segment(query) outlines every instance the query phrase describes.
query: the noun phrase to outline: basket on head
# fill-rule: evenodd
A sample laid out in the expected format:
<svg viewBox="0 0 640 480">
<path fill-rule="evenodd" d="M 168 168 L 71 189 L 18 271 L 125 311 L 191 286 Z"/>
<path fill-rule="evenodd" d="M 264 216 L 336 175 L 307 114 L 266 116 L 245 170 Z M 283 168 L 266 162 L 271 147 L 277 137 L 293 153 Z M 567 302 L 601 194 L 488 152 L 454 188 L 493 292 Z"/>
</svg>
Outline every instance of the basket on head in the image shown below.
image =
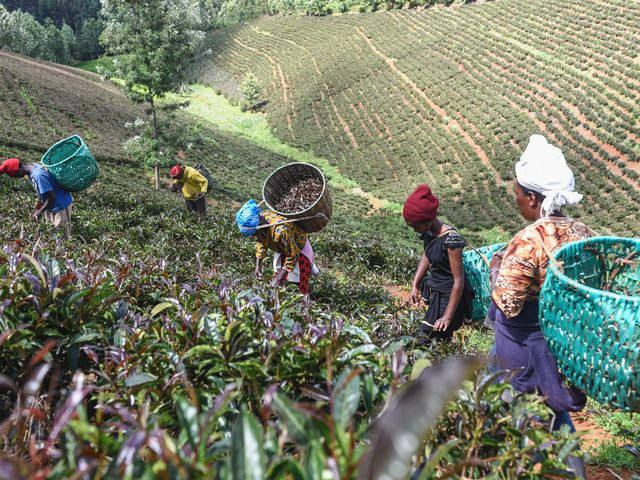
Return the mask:
<svg viewBox="0 0 640 480">
<path fill-rule="evenodd" d="M 86 189 L 94 182 L 98 175 L 98 168 L 97 163 L 82 138 L 76 135 L 59 142 L 52 146 L 44 155 L 41 160 L 42 165 L 49 171 L 60 185 L 66 190 L 73 192 L 77 192 Z"/>
<path fill-rule="evenodd" d="M 474 293 L 471 316 L 471 320 L 483 320 L 486 316 L 491 300 L 490 278 L 489 265 L 494 253 L 504 246 L 504 242 L 492 245 L 481 247 L 477 249 L 468 250 L 463 253 L 463 266 L 465 275 L 471 286 Z"/>
<path fill-rule="evenodd" d="M 318 232 L 326 226 L 331 218 L 333 205 L 326 180 L 322 172 L 315 166 L 305 163 L 292 163 L 280 167 L 269 176 L 263 186 L 263 197 L 267 206 L 278 214 L 290 219 L 302 219 L 296 223 L 301 229 L 308 233 Z M 322 193 L 311 205 L 300 211 L 291 213 L 278 211 L 275 207 L 284 196 L 289 193 L 291 189 L 301 181 L 316 178 L 322 185 Z"/>
<path fill-rule="evenodd" d="M 570 381 L 600 403 L 612 405 L 627 411 L 640 411 L 640 239 L 629 239 L 610 237 L 597 237 L 567 244 L 554 253 L 555 262 L 550 262 L 540 297 L 540 322 L 543 333 L 561 371 Z"/>
</svg>

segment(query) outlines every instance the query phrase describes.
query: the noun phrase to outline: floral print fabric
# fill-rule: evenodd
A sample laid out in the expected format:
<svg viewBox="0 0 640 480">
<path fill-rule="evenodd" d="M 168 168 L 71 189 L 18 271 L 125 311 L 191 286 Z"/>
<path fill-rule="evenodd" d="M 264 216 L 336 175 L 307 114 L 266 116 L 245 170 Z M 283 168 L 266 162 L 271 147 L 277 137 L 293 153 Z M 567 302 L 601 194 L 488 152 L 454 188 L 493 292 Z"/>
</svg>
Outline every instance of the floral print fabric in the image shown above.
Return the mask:
<svg viewBox="0 0 640 480">
<path fill-rule="evenodd" d="M 289 272 L 294 270 L 299 258 L 301 250 L 304 248 L 307 241 L 307 234 L 294 224 L 291 223 L 287 224 L 276 225 L 258 231 L 257 235 L 256 258 L 263 258 L 266 254 L 266 250 L 270 249 L 281 254 L 285 257 L 283 263 L 283 268 Z M 266 211 L 261 214 L 268 224 L 272 225 L 286 220 L 287 219 L 273 212 Z"/>
<path fill-rule="evenodd" d="M 568 217 L 543 217 L 519 232 L 507 245 L 494 291 L 492 297 L 497 306 L 508 319 L 514 317 L 520 313 L 526 301 L 538 301 L 539 293 L 544 282 L 549 260 L 549 254 L 563 244 L 594 236 L 594 232 L 585 225 Z"/>
</svg>

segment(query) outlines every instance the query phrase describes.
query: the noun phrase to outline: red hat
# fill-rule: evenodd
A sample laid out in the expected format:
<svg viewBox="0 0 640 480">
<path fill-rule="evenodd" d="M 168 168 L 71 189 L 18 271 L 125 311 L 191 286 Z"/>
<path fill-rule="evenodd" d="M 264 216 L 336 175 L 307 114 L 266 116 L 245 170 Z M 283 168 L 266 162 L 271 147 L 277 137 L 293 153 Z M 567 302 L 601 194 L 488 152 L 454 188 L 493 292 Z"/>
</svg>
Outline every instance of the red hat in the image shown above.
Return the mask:
<svg viewBox="0 0 640 480">
<path fill-rule="evenodd" d="M 19 169 L 21 164 L 19 159 L 15 158 L 9 158 L 0 165 L 0 174 L 5 173 L 12 177 L 17 177 Z"/>
<path fill-rule="evenodd" d="M 406 221 L 413 225 L 433 220 L 436 218 L 439 204 L 439 200 L 432 192 L 428 185 L 422 184 L 409 196 L 405 202 L 403 210 L 403 215 Z"/>
<path fill-rule="evenodd" d="M 178 178 L 182 172 L 182 166 L 181 166 L 178 164 L 171 168 L 170 173 L 171 178 Z"/>
</svg>

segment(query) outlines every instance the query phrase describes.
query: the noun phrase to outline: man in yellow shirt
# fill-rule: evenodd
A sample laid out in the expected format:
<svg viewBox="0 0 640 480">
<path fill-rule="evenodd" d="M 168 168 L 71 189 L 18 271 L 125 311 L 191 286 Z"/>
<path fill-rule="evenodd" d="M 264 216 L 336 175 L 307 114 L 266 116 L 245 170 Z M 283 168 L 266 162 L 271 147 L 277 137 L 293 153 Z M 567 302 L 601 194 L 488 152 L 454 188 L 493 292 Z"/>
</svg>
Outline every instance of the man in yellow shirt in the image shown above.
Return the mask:
<svg viewBox="0 0 640 480">
<path fill-rule="evenodd" d="M 172 191 L 177 191 L 181 188 L 182 194 L 185 200 L 188 211 L 194 213 L 199 216 L 204 216 L 206 213 L 206 202 L 205 197 L 208 187 L 208 180 L 199 172 L 195 168 L 178 164 L 171 168 L 170 175 L 173 180 Z"/>
</svg>

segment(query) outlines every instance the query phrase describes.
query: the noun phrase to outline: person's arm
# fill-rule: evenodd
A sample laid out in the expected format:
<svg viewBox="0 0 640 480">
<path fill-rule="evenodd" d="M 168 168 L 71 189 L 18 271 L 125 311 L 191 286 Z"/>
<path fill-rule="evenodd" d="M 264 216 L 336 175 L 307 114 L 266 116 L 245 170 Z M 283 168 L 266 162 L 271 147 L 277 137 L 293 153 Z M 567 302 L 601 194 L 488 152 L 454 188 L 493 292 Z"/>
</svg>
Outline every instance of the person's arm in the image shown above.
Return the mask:
<svg viewBox="0 0 640 480">
<path fill-rule="evenodd" d="M 255 274 L 258 279 L 262 278 L 262 270 L 263 268 L 262 263 L 266 253 L 267 248 L 265 243 L 259 240 L 258 240 L 256 244 L 256 261 Z"/>
<path fill-rule="evenodd" d="M 255 275 L 257 279 L 261 279 L 262 278 L 263 268 L 263 258 L 261 257 L 256 257 Z"/>
<path fill-rule="evenodd" d="M 464 285 L 464 273 L 462 257 L 462 248 L 448 248 L 449 261 L 454 281 L 451 293 L 447 307 L 443 316 L 434 323 L 433 330 L 438 331 L 444 331 L 449 327 L 462 296 Z"/>
<path fill-rule="evenodd" d="M 412 289 L 411 300 L 414 305 L 416 305 L 420 302 L 421 298 L 421 283 L 423 279 L 430 267 L 430 263 L 424 251 L 419 261 L 419 262 L 413 282 Z"/>
<path fill-rule="evenodd" d="M 490 263 L 490 287 L 492 292 L 495 286 L 500 269 L 501 264 L 504 256 L 505 250 L 503 248 L 498 251 L 494 253 Z"/>
<path fill-rule="evenodd" d="M 54 205 L 56 197 L 54 191 L 51 190 L 44 193 L 41 197 L 44 197 L 44 201 L 42 203 L 40 208 L 35 212 L 33 216 L 34 220 L 38 221 L 44 212 L 51 208 Z"/>
</svg>

